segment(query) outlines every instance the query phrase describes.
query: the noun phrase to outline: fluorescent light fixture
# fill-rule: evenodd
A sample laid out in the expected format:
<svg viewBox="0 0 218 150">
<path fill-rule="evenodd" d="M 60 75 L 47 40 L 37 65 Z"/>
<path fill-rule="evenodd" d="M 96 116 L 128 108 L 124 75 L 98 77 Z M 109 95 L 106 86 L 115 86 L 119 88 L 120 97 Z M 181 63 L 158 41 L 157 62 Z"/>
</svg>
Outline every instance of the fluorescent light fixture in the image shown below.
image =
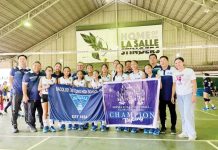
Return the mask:
<svg viewBox="0 0 218 150">
<path fill-rule="evenodd" d="M 210 9 L 206 8 L 204 9 L 204 13 L 209 13 Z"/>
<path fill-rule="evenodd" d="M 23 22 L 24 27 L 31 27 L 31 23 L 27 20 Z"/>
<path fill-rule="evenodd" d="M 180 53 L 176 53 L 176 57 L 180 57 Z"/>
</svg>

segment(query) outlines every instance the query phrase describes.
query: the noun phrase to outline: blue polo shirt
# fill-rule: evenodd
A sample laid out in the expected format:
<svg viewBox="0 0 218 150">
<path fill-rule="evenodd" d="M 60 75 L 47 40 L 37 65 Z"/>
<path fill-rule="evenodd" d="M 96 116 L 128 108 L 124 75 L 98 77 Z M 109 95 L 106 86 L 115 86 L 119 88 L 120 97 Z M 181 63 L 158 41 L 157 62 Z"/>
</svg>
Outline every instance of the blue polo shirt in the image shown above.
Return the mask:
<svg viewBox="0 0 218 150">
<path fill-rule="evenodd" d="M 64 76 L 64 75 L 61 71 L 59 75 L 58 75 L 54 73 L 53 72 L 52 77 L 56 78 L 57 79 L 63 76 Z"/>
<path fill-rule="evenodd" d="M 23 94 L 22 91 L 22 80 L 25 73 L 30 71 L 30 69 L 26 68 L 27 69 L 22 69 L 18 67 L 14 67 L 16 68 L 12 68 L 10 72 L 10 74 L 13 78 L 13 85 L 12 83 L 13 92 L 14 94 L 18 94 L 22 95 Z"/>
<path fill-rule="evenodd" d="M 168 66 L 166 70 L 164 70 L 161 68 L 158 72 L 158 74 L 161 78 L 162 85 L 162 89 L 160 91 L 160 100 L 169 101 L 171 100 L 172 93 L 173 79 L 173 74 L 176 69 L 174 67 Z"/>
<path fill-rule="evenodd" d="M 44 76 L 40 73 L 37 74 L 33 72 L 27 72 L 24 76 L 22 82 L 25 84 L 27 84 L 27 94 L 29 98 L 29 100 L 40 100 L 39 92 L 38 90 L 38 86 L 40 79 L 41 76 Z"/>
</svg>

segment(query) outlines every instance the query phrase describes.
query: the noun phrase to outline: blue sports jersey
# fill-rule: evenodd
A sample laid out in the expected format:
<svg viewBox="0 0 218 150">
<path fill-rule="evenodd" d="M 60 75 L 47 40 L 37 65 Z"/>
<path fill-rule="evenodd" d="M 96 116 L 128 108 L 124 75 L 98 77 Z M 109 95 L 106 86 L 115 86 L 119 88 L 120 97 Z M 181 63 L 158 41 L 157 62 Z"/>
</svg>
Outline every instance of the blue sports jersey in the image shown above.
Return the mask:
<svg viewBox="0 0 218 150">
<path fill-rule="evenodd" d="M 158 71 L 158 75 L 161 77 L 162 87 L 160 91 L 160 100 L 169 101 L 171 100 L 172 93 L 173 79 L 173 73 L 175 70 L 175 68 L 168 66 L 166 70 L 164 70 L 161 68 L 162 69 Z"/>
<path fill-rule="evenodd" d="M 13 75 L 13 83 L 12 87 L 13 89 L 13 93 L 20 94 L 22 95 L 23 94 L 22 91 L 22 81 L 23 77 L 26 72 L 30 71 L 30 69 L 22 69 L 18 67 L 14 67 L 16 68 L 12 68 L 10 74 L 12 77 Z"/>
<path fill-rule="evenodd" d="M 37 74 L 33 72 L 29 72 L 25 74 L 22 81 L 23 83 L 27 84 L 27 93 L 30 101 L 31 100 L 40 100 L 39 92 L 38 90 L 38 86 L 40 79 L 41 76 L 43 76 L 41 73 Z"/>
<path fill-rule="evenodd" d="M 203 82 L 204 86 L 204 88 L 211 87 L 211 79 L 207 77 L 206 77 Z"/>
</svg>

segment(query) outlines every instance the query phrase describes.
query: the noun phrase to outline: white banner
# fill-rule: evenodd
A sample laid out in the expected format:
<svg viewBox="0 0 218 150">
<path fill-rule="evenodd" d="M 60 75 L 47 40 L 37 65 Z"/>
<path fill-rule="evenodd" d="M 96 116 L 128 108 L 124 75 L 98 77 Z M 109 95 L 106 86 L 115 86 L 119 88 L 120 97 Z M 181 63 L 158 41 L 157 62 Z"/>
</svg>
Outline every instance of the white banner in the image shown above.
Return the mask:
<svg viewBox="0 0 218 150">
<path fill-rule="evenodd" d="M 152 53 L 155 53 L 159 58 L 163 54 L 162 45 L 162 25 L 151 25 L 149 26 L 123 27 L 121 27 L 116 30 L 115 28 L 109 29 L 100 29 L 92 30 L 78 31 L 76 32 L 77 44 L 77 62 L 81 61 L 85 63 L 92 63 L 108 61 L 106 62 L 112 62 L 116 59 L 119 59 L 120 61 L 133 60 L 149 60 L 148 56 Z"/>
</svg>

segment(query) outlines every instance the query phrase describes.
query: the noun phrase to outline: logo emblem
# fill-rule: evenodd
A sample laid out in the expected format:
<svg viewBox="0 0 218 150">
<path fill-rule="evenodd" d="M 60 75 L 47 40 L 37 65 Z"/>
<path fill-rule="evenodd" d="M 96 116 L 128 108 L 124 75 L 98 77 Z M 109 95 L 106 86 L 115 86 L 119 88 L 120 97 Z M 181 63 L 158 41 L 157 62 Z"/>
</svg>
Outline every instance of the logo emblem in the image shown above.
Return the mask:
<svg viewBox="0 0 218 150">
<path fill-rule="evenodd" d="M 77 109 L 79 113 L 81 113 L 89 100 L 91 96 L 92 95 L 81 95 L 73 94 L 69 94 L 71 98 L 72 101 Z"/>
</svg>

